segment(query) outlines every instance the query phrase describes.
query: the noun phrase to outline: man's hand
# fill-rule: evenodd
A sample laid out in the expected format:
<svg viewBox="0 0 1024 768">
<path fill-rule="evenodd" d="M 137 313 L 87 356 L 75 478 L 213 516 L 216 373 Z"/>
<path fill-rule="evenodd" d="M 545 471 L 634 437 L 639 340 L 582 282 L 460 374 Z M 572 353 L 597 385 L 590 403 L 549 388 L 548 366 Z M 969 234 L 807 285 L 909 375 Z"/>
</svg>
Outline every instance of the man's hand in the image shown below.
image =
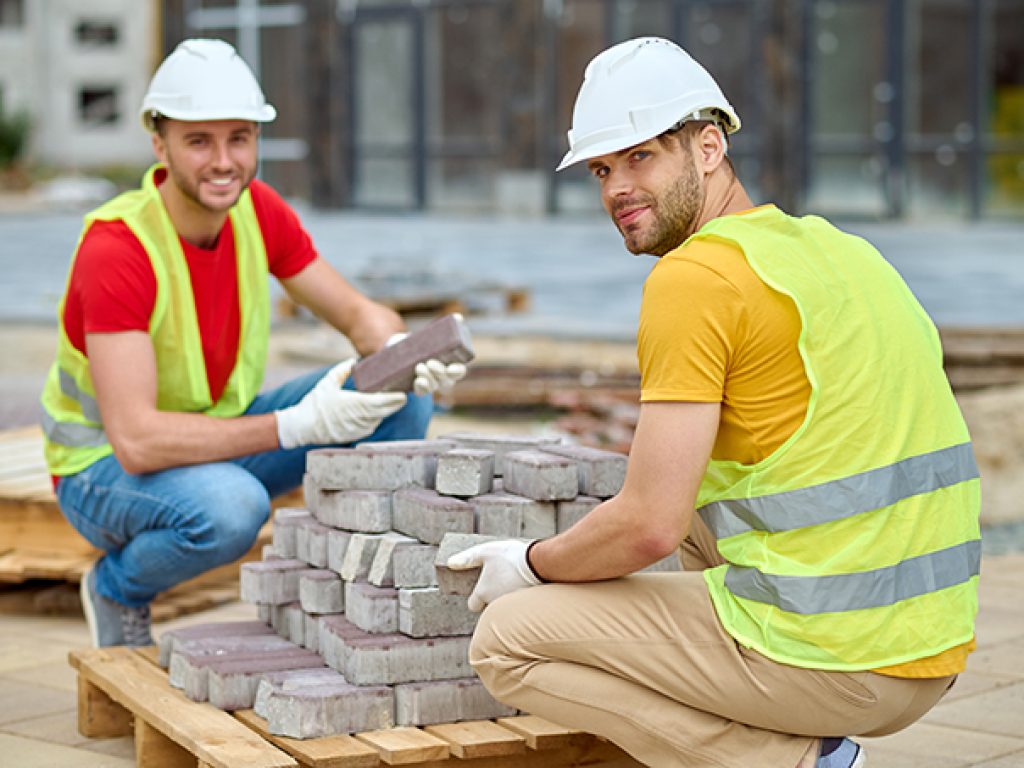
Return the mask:
<svg viewBox="0 0 1024 768">
<path fill-rule="evenodd" d="M 532 542 L 521 540 L 503 540 L 483 543 L 451 556 L 447 562 L 447 567 L 453 570 L 463 570 L 482 567 L 480 578 L 468 600 L 468 608 L 473 611 L 481 611 L 488 604 L 505 594 L 524 588 L 538 585 L 543 582 L 533 571 L 527 560 L 527 549 Z"/>
<path fill-rule="evenodd" d="M 363 393 L 341 389 L 356 360 L 349 359 L 333 367 L 298 404 L 275 412 L 277 419 L 278 436 L 281 447 L 287 449 L 303 445 L 317 445 L 349 443 L 370 435 L 384 418 L 399 410 L 407 401 L 404 393 Z"/>
</svg>

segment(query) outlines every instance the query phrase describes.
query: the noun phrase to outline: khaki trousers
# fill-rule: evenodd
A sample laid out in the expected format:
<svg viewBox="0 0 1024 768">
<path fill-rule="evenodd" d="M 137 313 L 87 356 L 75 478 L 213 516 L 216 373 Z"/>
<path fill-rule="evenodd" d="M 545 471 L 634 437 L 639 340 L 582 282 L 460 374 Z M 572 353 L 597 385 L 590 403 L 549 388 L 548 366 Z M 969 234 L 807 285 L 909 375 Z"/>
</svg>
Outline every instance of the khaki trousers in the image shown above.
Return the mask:
<svg viewBox="0 0 1024 768">
<path fill-rule="evenodd" d="M 643 763 L 654 767 L 794 768 L 816 736 L 877 736 L 899 731 L 923 716 L 942 696 L 955 678 L 901 679 L 868 672 L 838 673 L 804 669 L 777 663 L 737 644 L 719 623 L 700 570 L 721 561 L 709 531 L 696 519 L 692 533 L 680 550 L 685 572 L 640 574 L 602 583 L 542 585 L 503 596 L 484 611 L 473 639 L 470 656 L 472 664 L 493 696 L 512 706 L 569 727 L 604 736 Z"/>
</svg>

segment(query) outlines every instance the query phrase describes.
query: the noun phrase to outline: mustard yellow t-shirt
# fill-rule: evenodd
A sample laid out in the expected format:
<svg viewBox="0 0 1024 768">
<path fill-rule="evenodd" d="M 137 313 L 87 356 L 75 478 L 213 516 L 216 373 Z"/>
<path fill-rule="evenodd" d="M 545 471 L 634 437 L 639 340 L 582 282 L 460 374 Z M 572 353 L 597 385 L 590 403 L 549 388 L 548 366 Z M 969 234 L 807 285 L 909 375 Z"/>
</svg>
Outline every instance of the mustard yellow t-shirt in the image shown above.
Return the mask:
<svg viewBox="0 0 1024 768">
<path fill-rule="evenodd" d="M 794 301 L 768 287 L 751 268 L 741 250 L 727 243 L 697 240 L 660 258 L 644 284 L 638 335 L 638 357 L 641 376 L 641 402 L 676 401 L 721 402 L 719 430 L 712 451 L 712 458 L 751 464 L 767 458 L 795 432 L 805 417 L 810 388 L 797 345 L 801 325 Z M 874 671 L 899 677 L 941 677 L 962 672 L 974 640 L 934 656 Z"/>
</svg>

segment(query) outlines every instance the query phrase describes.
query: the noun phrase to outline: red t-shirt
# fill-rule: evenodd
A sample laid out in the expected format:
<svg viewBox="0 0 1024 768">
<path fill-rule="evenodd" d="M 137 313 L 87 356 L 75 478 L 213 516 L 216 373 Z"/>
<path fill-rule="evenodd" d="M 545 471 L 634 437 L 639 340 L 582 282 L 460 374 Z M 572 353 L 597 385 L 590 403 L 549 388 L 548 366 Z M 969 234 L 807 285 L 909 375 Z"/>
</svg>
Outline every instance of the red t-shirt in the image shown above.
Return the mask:
<svg viewBox="0 0 1024 768">
<path fill-rule="evenodd" d="M 72 345 L 85 355 L 85 334 L 140 330 L 147 331 L 156 296 L 156 279 L 149 258 L 141 244 L 123 221 L 97 221 L 92 224 L 81 243 L 69 281 L 63 319 L 65 330 Z M 214 247 L 203 249 L 181 240 L 191 278 L 208 381 L 213 402 L 220 397 L 237 359 L 240 328 L 240 311 L 234 238 L 230 219 L 227 219 Z M 270 273 L 280 280 L 298 274 L 317 257 L 317 252 L 293 209 L 268 185 L 254 179 L 250 187 L 255 211 L 266 249 Z M 163 179 L 158 170 L 157 184 Z"/>
</svg>

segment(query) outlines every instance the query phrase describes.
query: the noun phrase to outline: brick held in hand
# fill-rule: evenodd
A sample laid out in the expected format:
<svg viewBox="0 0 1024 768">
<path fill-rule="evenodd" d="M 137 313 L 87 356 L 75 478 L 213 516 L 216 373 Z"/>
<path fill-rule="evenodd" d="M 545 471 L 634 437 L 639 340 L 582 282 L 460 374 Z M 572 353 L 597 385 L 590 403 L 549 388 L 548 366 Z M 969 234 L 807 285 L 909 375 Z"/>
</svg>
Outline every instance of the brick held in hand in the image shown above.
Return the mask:
<svg viewBox="0 0 1024 768">
<path fill-rule="evenodd" d="M 446 315 L 435 320 L 396 343 L 358 361 L 351 372 L 357 390 L 364 392 L 407 392 L 412 390 L 416 364 L 434 358 L 445 363 L 470 362 L 474 357 L 469 331 L 465 324 L 453 315 Z"/>
</svg>

